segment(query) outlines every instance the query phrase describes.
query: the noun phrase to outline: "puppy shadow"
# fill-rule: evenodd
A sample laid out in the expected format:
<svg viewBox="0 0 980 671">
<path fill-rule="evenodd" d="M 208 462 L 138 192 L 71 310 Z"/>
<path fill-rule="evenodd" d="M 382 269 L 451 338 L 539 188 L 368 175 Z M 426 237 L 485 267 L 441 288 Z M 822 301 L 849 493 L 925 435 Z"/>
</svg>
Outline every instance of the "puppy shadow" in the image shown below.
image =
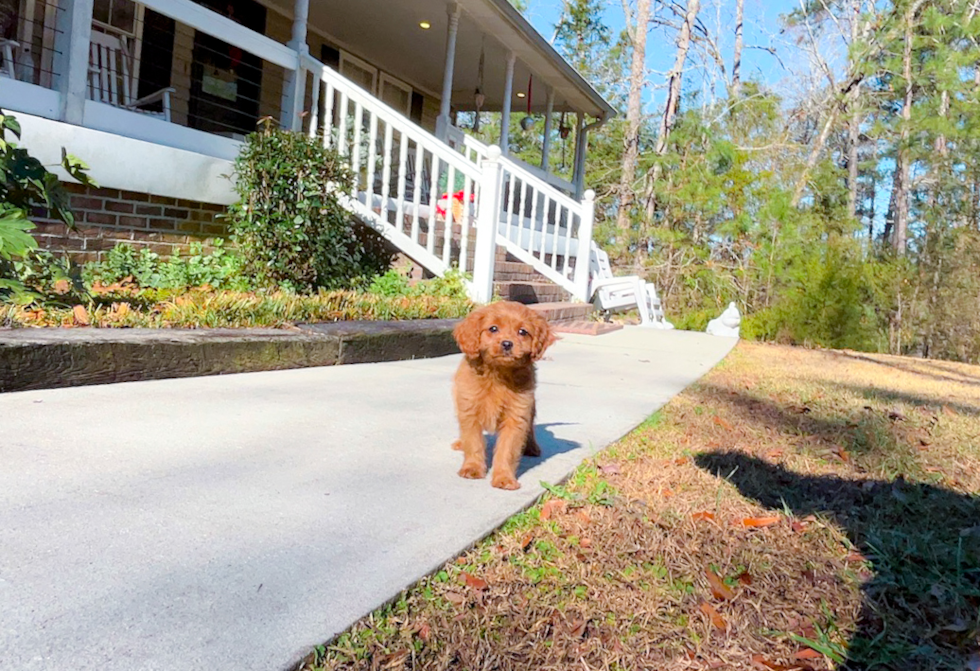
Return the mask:
<svg viewBox="0 0 980 671">
<path fill-rule="evenodd" d="M 517 472 L 518 477 L 552 457 L 578 448 L 582 445 L 575 441 L 559 438 L 554 433 L 551 427 L 573 425 L 578 423 L 568 422 L 557 422 L 546 424 L 536 424 L 534 428 L 536 439 L 541 451 L 540 457 L 523 456 L 521 460 Z"/>
</svg>

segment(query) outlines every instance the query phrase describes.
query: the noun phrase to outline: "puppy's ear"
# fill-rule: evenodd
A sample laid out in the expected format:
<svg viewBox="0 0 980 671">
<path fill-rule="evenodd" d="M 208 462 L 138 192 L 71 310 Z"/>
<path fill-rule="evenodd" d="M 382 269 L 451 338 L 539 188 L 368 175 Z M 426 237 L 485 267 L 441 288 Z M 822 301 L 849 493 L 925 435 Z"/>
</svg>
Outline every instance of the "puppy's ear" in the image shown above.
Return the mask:
<svg viewBox="0 0 980 671">
<path fill-rule="evenodd" d="M 531 331 L 533 336 L 532 345 L 532 360 L 537 361 L 541 359 L 547 349 L 555 342 L 557 338 L 548 321 L 537 313 L 532 313 L 530 320 Z"/>
<path fill-rule="evenodd" d="M 472 312 L 461 322 L 454 328 L 453 335 L 461 351 L 468 357 L 474 358 L 480 355 L 480 344 L 483 327 L 483 323 L 484 309 L 479 309 Z"/>
</svg>

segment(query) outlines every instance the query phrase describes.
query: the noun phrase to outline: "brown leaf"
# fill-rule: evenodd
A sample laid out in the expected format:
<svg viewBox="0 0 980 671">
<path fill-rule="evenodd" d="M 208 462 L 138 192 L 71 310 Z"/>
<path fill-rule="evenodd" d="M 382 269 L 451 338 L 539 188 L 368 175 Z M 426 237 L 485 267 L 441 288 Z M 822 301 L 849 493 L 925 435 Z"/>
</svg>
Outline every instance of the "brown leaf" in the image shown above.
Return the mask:
<svg viewBox="0 0 980 671">
<path fill-rule="evenodd" d="M 540 519 L 544 521 L 548 520 L 555 514 L 563 512 L 567 509 L 567 502 L 562 499 L 549 499 L 542 507 L 540 514 Z"/>
<path fill-rule="evenodd" d="M 734 598 L 735 594 L 711 568 L 706 568 L 705 573 L 709 583 L 712 594 L 716 599 L 726 600 L 730 600 Z"/>
<path fill-rule="evenodd" d="M 592 542 L 590 538 L 582 538 L 580 541 L 580 546 L 583 548 L 587 548 L 591 547 Z"/>
<path fill-rule="evenodd" d="M 766 453 L 766 457 L 773 459 L 783 456 L 784 452 L 784 448 L 776 448 Z"/>
<path fill-rule="evenodd" d="M 79 326 L 86 326 L 90 324 L 88 313 L 85 307 L 81 305 L 75 305 L 72 310 L 75 321 Z"/>
<path fill-rule="evenodd" d="M 521 549 L 526 552 L 532 543 L 534 538 L 533 534 L 529 533 L 522 539 L 521 544 Z"/>
<path fill-rule="evenodd" d="M 62 295 L 66 294 L 70 291 L 71 287 L 70 282 L 66 279 L 59 279 L 52 284 L 52 289 L 55 294 Z"/>
<path fill-rule="evenodd" d="M 692 518 L 694 521 L 713 520 L 715 519 L 715 515 L 710 512 L 703 511 L 701 512 L 697 512 L 692 514 Z"/>
<path fill-rule="evenodd" d="M 733 426 L 728 422 L 719 416 L 715 415 L 713 418 L 714 423 L 715 423 L 723 428 L 728 431 L 733 431 Z"/>
<path fill-rule="evenodd" d="M 598 466 L 598 470 L 605 475 L 617 475 L 621 474 L 621 470 L 618 464 L 614 462 L 609 462 L 611 463 L 600 465 Z"/>
<path fill-rule="evenodd" d="M 681 457 L 674 460 L 674 464 L 677 465 L 683 465 L 689 462 L 691 458 L 687 457 Z"/>
<path fill-rule="evenodd" d="M 464 579 L 467 586 L 477 590 L 484 590 L 489 588 L 488 583 L 484 580 L 471 574 L 464 572 Z"/>
<path fill-rule="evenodd" d="M 466 602 L 466 597 L 460 593 L 451 591 L 445 594 L 445 598 L 452 603 L 458 606 Z"/>
<path fill-rule="evenodd" d="M 845 557 L 844 561 L 848 562 L 863 563 L 868 562 L 868 559 L 861 553 L 856 551 L 852 551 Z"/>
<path fill-rule="evenodd" d="M 580 510 L 576 513 L 576 517 L 581 521 L 586 524 L 591 523 L 591 519 L 588 514 Z"/>
<path fill-rule="evenodd" d="M 742 526 L 750 528 L 758 528 L 771 526 L 780 522 L 782 518 L 778 516 L 769 516 L 767 517 L 758 517 L 746 518 L 742 520 Z"/>
<path fill-rule="evenodd" d="M 746 570 L 737 577 L 738 581 L 743 585 L 747 586 L 752 585 L 753 581 L 752 577 Z"/>
<path fill-rule="evenodd" d="M 815 659 L 822 658 L 823 654 L 817 651 L 810 648 L 805 648 L 793 654 L 794 659 Z"/>
<path fill-rule="evenodd" d="M 763 655 L 757 654 L 752 656 L 751 661 L 757 668 L 768 669 L 772 671 L 797 671 L 805 667 L 798 665 L 791 665 L 789 666 L 769 661 Z"/>
<path fill-rule="evenodd" d="M 716 609 L 710 604 L 706 602 L 702 602 L 699 609 L 708 616 L 713 626 L 720 631 L 727 631 L 728 625 L 726 621 Z"/>
<path fill-rule="evenodd" d="M 794 520 L 791 523 L 791 528 L 794 533 L 803 533 L 806 529 L 806 525 L 800 521 Z"/>
<path fill-rule="evenodd" d="M 417 632 L 420 639 L 424 642 L 428 642 L 431 637 L 431 628 L 428 624 L 423 622 L 419 627 Z"/>
<path fill-rule="evenodd" d="M 569 635 L 574 638 L 578 638 L 582 637 L 585 632 L 587 624 L 587 620 L 584 619 L 577 622 L 572 623 L 569 628 Z"/>
</svg>

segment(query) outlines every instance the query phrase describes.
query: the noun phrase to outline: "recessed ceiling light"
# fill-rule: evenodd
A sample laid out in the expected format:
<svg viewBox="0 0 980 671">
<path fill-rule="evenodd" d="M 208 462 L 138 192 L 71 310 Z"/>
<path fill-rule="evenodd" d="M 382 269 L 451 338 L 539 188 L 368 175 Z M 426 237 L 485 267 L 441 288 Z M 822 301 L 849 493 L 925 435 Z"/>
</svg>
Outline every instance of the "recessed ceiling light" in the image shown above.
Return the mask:
<svg viewBox="0 0 980 671">
<path fill-rule="evenodd" d="M 431 26 L 430 22 L 426 21 L 421 21 L 419 24 L 420 28 L 426 30 L 430 28 L 431 28 Z"/>
<path fill-rule="evenodd" d="M 526 96 L 527 95 L 523 92 L 519 92 L 516 94 L 518 98 L 525 98 Z"/>
</svg>

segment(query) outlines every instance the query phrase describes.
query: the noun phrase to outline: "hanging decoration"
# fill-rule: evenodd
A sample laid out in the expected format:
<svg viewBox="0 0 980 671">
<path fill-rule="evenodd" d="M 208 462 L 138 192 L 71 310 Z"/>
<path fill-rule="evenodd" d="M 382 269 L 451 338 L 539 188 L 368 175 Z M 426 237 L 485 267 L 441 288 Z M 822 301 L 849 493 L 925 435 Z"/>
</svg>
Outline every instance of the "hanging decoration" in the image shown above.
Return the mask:
<svg viewBox="0 0 980 671">
<path fill-rule="evenodd" d="M 561 114 L 559 126 L 559 135 L 562 141 L 561 166 L 561 170 L 566 170 L 566 143 L 565 141 L 568 137 L 570 133 L 570 128 L 566 123 L 566 114 L 563 110 Z"/>
<path fill-rule="evenodd" d="M 473 129 L 475 133 L 480 131 L 481 115 L 481 110 L 487 98 L 483 92 L 484 80 L 485 48 L 485 40 L 481 47 L 481 52 L 478 65 L 478 80 L 477 87 L 474 93 L 474 102 L 476 111 L 474 117 Z"/>
<path fill-rule="evenodd" d="M 531 115 L 532 93 L 533 74 L 529 78 L 526 97 L 527 99 L 527 107 L 526 116 L 520 120 L 521 128 L 526 132 L 532 128 L 536 120 Z"/>
</svg>

